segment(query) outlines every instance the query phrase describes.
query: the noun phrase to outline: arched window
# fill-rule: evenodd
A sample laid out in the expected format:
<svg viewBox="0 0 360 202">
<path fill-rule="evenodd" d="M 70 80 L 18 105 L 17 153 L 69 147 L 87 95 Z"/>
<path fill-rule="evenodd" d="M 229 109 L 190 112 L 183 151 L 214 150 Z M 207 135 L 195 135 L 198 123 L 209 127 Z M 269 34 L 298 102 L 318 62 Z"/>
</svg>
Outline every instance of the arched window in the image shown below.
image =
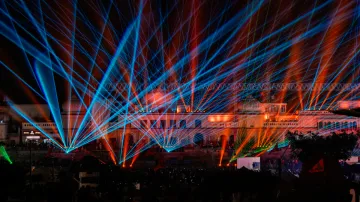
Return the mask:
<svg viewBox="0 0 360 202">
<path fill-rule="evenodd" d="M 227 137 L 225 135 L 221 135 L 219 141 L 220 146 L 224 141 L 227 141 Z"/>
<path fill-rule="evenodd" d="M 356 129 L 357 129 L 357 124 L 354 120 L 353 124 L 353 128 Z"/>
<path fill-rule="evenodd" d="M 195 120 L 195 128 L 201 128 L 202 123 L 201 120 L 197 120 L 199 119 Z"/>
<path fill-rule="evenodd" d="M 235 140 L 235 136 L 234 135 L 230 135 L 229 140 L 229 145 L 233 146 L 232 145 L 234 144 Z"/>
<path fill-rule="evenodd" d="M 193 142 L 201 146 L 202 146 L 204 141 L 204 137 L 203 134 L 199 133 L 195 134 L 195 135 L 193 139 Z"/>
<path fill-rule="evenodd" d="M 327 122 L 327 127 L 325 128 L 330 129 L 331 127 L 331 122 Z"/>
<path fill-rule="evenodd" d="M 186 120 L 180 120 L 180 128 L 185 129 L 186 127 Z"/>
<path fill-rule="evenodd" d="M 353 129 L 353 122 L 349 122 L 349 129 Z"/>
<path fill-rule="evenodd" d="M 318 125 L 318 129 L 322 129 L 323 127 L 323 122 L 319 122 Z"/>
<path fill-rule="evenodd" d="M 338 122 L 336 122 L 336 129 L 340 129 L 340 123 Z"/>
<path fill-rule="evenodd" d="M 345 122 L 344 127 L 346 129 L 348 129 L 349 125 L 348 126 L 348 122 Z"/>
</svg>

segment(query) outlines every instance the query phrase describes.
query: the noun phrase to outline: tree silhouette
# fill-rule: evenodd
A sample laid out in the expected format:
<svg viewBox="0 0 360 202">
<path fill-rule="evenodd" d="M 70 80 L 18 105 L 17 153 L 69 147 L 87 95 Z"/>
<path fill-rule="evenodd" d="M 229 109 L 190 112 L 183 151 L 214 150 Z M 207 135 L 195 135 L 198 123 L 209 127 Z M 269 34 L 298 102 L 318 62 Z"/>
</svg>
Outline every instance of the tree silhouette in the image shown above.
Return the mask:
<svg viewBox="0 0 360 202">
<path fill-rule="evenodd" d="M 314 133 L 304 134 L 300 134 L 289 132 L 288 131 L 287 138 L 290 142 L 291 149 L 293 155 L 301 161 L 305 161 L 315 156 L 332 158 L 338 160 L 345 160 L 349 158 L 353 150 L 357 144 L 358 137 L 360 136 L 360 133 L 354 134 L 355 133 L 348 134 L 344 132 L 339 134 L 333 133 L 331 135 L 323 136 Z"/>
<path fill-rule="evenodd" d="M 344 176 L 343 170 L 339 164 L 339 160 L 347 160 L 351 155 L 353 150 L 357 144 L 359 133 L 355 134 L 347 134 L 343 132 L 339 134 L 334 133 L 327 135 L 320 135 L 309 132 L 308 134 L 301 134 L 288 132 L 287 137 L 289 141 L 293 156 L 303 162 L 299 179 L 295 184 L 295 191 L 291 198 L 297 200 L 291 200 L 300 202 L 305 201 L 329 201 L 333 202 L 342 201 L 351 201 L 346 199 L 348 197 L 349 187 Z"/>
</svg>

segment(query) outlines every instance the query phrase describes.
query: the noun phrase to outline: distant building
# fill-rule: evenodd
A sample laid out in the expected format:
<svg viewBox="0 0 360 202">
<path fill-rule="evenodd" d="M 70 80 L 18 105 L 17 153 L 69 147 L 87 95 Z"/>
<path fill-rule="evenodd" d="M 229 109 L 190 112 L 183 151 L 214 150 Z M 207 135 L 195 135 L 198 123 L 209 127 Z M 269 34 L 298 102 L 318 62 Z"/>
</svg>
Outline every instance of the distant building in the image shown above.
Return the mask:
<svg viewBox="0 0 360 202">
<path fill-rule="evenodd" d="M 284 137 L 287 131 L 297 131 L 306 133 L 309 131 L 323 133 L 334 131 L 344 130 L 351 131 L 359 129 L 360 119 L 356 117 L 352 117 L 341 115 L 336 115 L 327 111 L 301 111 L 294 113 L 287 113 L 287 103 L 262 103 L 252 97 L 248 97 L 234 104 L 234 108 L 228 112 L 216 113 L 193 109 L 190 105 L 179 104 L 173 107 L 174 110 L 165 111 L 153 110 L 157 108 L 143 107 L 138 107 L 136 113 L 131 112 L 126 118 L 122 113 L 116 117 L 103 127 L 105 129 L 125 119 L 130 121 L 131 123 L 114 131 L 110 132 L 107 136 L 110 143 L 115 145 L 120 141 L 119 138 L 124 134 L 130 137 L 131 142 L 144 141 L 150 141 L 149 136 L 155 136 L 165 134 L 171 134 L 171 139 L 163 141 L 171 142 L 170 146 L 177 143 L 190 144 L 196 141 L 200 141 L 204 143 L 216 142 L 226 135 L 228 141 L 234 142 L 240 130 L 245 129 L 247 135 L 251 135 L 256 139 L 260 137 L 260 134 L 267 134 L 280 140 L 284 139 Z M 7 123 L 12 119 L 20 119 L 6 105 L 0 108 L 0 140 L 12 139 L 17 142 L 26 141 L 27 136 L 36 135 L 40 135 L 42 132 L 28 122 L 21 122 L 21 133 L 17 139 L 7 137 Z M 60 140 L 55 122 L 44 120 L 50 118 L 41 118 L 41 116 L 50 117 L 50 111 L 46 105 L 20 105 L 16 106 L 23 110 L 32 118 L 41 120 L 35 123 L 48 134 L 54 138 Z M 76 130 L 80 123 L 80 121 L 86 112 L 77 99 L 73 98 L 63 104 L 62 120 L 65 134 Z M 113 112 L 107 109 L 106 105 L 95 105 L 91 113 L 100 122 L 109 118 Z M 159 89 L 146 96 L 145 102 L 153 102 L 162 106 L 167 98 Z M 352 101 L 350 106 L 358 106 L 360 101 Z M 338 103 L 342 108 L 346 102 L 342 101 Z M 141 138 L 146 134 L 146 138 Z"/>
</svg>

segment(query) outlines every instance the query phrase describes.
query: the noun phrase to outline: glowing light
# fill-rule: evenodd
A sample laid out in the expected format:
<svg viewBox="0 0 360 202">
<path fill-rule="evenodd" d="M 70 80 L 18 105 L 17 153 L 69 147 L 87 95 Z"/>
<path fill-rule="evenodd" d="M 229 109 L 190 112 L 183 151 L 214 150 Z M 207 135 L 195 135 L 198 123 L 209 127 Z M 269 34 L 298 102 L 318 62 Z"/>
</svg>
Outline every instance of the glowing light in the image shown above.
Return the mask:
<svg viewBox="0 0 360 202">
<path fill-rule="evenodd" d="M 0 146 L 0 156 L 2 156 L 5 160 L 9 162 L 9 164 L 12 164 L 12 162 L 7 152 L 6 151 L 5 147 L 4 146 Z"/>
<path fill-rule="evenodd" d="M 354 43 L 352 49 L 340 63 L 341 68 L 334 68 L 335 55 L 341 59 L 341 54 L 336 54 L 344 45 L 359 40 L 356 9 L 351 9 L 354 3 L 347 1 L 337 2 L 333 14 L 314 21 L 311 16 L 323 13 L 333 1 L 327 1 L 313 6 L 306 12 L 299 14 L 285 22 L 278 19 L 292 10 L 293 4 L 285 5 L 280 12 L 262 19 L 261 14 L 266 13 L 275 6 L 270 1 L 258 0 L 252 1 L 236 10 L 235 2 L 228 3 L 217 12 L 211 13 L 205 21 L 203 13 L 204 1 L 192 1 L 190 10 L 182 12 L 181 1 L 176 1 L 158 15 L 149 1 L 130 1 L 134 8 L 129 13 L 130 19 L 109 12 L 113 10 L 122 11 L 116 4 L 105 5 L 91 4 L 95 11 L 92 16 L 80 9 L 76 3 L 68 4 L 66 15 L 58 4 L 51 9 L 30 9 L 27 4 L 17 1 L 6 1 L 1 9 L 4 18 L 0 23 L 0 34 L 18 47 L 34 82 L 29 83 L 19 75 L 8 61 L 2 60 L 0 64 L 17 78 L 27 90 L 26 94 L 31 97 L 35 94 L 48 104 L 56 128 L 52 129 L 60 136 L 55 138 L 42 128 L 24 112 L 12 105 L 13 110 L 67 153 L 102 137 L 101 141 L 113 161 L 125 168 L 125 161 L 131 159 L 130 168 L 141 153 L 156 144 L 170 152 L 176 149 L 199 141 L 190 134 L 179 130 L 178 126 L 157 128 L 143 127 L 140 121 L 164 121 L 168 124 L 176 116 L 181 116 L 185 120 L 192 120 L 192 115 L 198 115 L 201 122 L 237 122 L 234 115 L 224 115 L 217 112 L 230 112 L 239 98 L 249 96 L 253 92 L 230 90 L 218 86 L 235 80 L 240 84 L 248 82 L 299 82 L 311 80 L 314 84 L 325 81 L 345 81 L 356 82 L 359 77 L 357 67 L 359 43 Z M 288 90 L 275 93 L 274 98 L 299 103 L 300 109 L 329 107 L 344 95 L 354 100 L 359 98 L 354 92 L 339 93 L 331 91 L 324 96 L 321 89 L 292 93 Z M 255 151 L 260 153 L 279 140 L 279 134 L 274 134 L 274 129 L 261 129 L 260 133 L 247 135 L 236 149 L 236 155 L 252 155 Z M 58 77 L 65 82 L 67 94 L 65 98 L 69 103 L 61 110 L 58 92 L 60 88 L 54 80 Z M 128 125 L 139 131 L 142 135 L 130 148 Z M 225 130 L 225 138 L 221 138 L 220 165 L 221 166 L 230 131 Z M 186 126 L 206 135 L 206 128 L 194 127 L 193 121 L 188 121 Z M 121 151 L 115 152 L 108 140 L 115 136 Z M 324 37 L 315 47 L 307 47 L 313 39 Z M 247 148 L 253 137 L 257 137 L 257 144 Z M 286 121 L 294 118 L 276 116 L 276 120 Z M 28 21 L 25 27 L 22 19 L 17 16 L 21 16 Z M 144 143 L 140 141 L 144 137 L 150 141 Z M 224 15 L 230 11 L 235 14 L 230 16 Z M 29 56 L 35 60 L 34 64 L 29 61 Z M 45 0 L 39 0 L 41 4 L 47 5 Z M 13 8 L 13 12 L 8 12 L 7 7 Z M 303 26 L 304 19 L 308 22 L 307 26 Z M 299 107 L 295 105 L 292 110 L 296 111 Z M 263 119 L 270 118 L 267 112 Z M 73 101 L 71 97 L 76 97 L 78 102 Z M 93 24 L 93 18 L 99 19 Z M 345 108 L 352 107 L 339 105 Z M 351 24 L 351 19 L 356 20 Z"/>
<path fill-rule="evenodd" d="M 209 115 L 208 117 L 208 121 L 211 122 L 228 122 L 232 120 L 233 119 L 233 115 Z"/>
</svg>

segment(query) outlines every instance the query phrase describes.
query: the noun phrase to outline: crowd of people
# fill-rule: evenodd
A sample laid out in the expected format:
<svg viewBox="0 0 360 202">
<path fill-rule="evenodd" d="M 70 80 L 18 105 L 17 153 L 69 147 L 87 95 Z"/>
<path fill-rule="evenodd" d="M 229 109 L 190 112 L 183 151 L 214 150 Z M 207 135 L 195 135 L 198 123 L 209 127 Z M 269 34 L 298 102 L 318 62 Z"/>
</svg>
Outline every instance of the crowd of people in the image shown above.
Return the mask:
<svg viewBox="0 0 360 202">
<path fill-rule="evenodd" d="M 97 187 L 89 186 L 82 187 L 78 190 L 69 190 L 69 180 L 61 186 L 58 187 L 57 191 L 40 189 L 45 194 L 52 193 L 52 200 L 60 199 L 65 201 L 70 200 L 93 202 L 102 201 L 127 201 L 125 202 L 146 201 L 152 202 L 161 201 L 200 201 L 226 202 L 229 201 L 273 201 L 277 200 L 276 191 L 279 179 L 266 172 L 263 173 L 255 172 L 244 169 L 237 170 L 220 168 L 210 169 L 163 168 L 155 171 L 152 169 L 130 170 L 126 170 L 110 172 L 107 169 L 107 174 L 102 173 Z M 38 189 L 36 193 L 40 194 Z"/>
<path fill-rule="evenodd" d="M 26 200 L 31 198 L 35 201 L 77 201 L 96 202 L 105 201 L 109 202 L 116 201 L 124 201 L 128 202 L 143 201 L 169 201 L 210 202 L 257 201 L 261 202 L 278 201 L 295 201 L 299 194 L 297 190 L 301 190 L 300 194 L 307 192 L 306 185 L 298 186 L 302 183 L 296 178 L 290 182 L 283 179 L 267 170 L 263 170 L 259 172 L 249 170 L 244 168 L 238 169 L 234 167 L 220 167 L 207 169 L 203 168 L 191 168 L 167 167 L 156 169 L 149 169 L 124 168 L 109 164 L 101 164 L 85 162 L 68 162 L 65 164 L 55 164 L 56 168 L 62 168 L 56 176 L 56 180 L 49 182 L 44 182 L 44 176 L 33 175 L 32 182 L 32 190 L 29 189 L 29 177 L 26 171 L 27 166 L 21 165 L 1 165 L 2 172 L 2 194 L 6 194 L 19 197 Z M 93 186 L 79 186 L 78 170 L 93 172 L 95 171 L 100 173 L 99 178 L 93 182 Z M 1 201 L 6 201 L 4 195 L 1 195 Z"/>
<path fill-rule="evenodd" d="M 268 173 L 260 173 L 251 171 L 244 169 L 239 170 L 228 168 L 200 169 L 180 168 L 163 168 L 158 170 L 146 169 L 148 170 L 124 171 L 124 176 L 120 181 L 113 180 L 111 184 L 106 178 L 102 179 L 97 190 L 102 193 L 102 199 L 112 201 L 121 198 L 125 201 L 212 201 L 216 202 L 223 201 L 245 201 L 251 198 L 257 201 L 272 201 L 276 199 L 276 195 L 272 195 L 276 186 L 271 187 L 270 184 L 277 184 L 277 178 Z M 84 188 L 90 192 L 96 189 Z"/>
<path fill-rule="evenodd" d="M 261 171 L 252 171 L 245 168 L 238 169 L 234 166 L 210 167 L 204 164 L 196 167 L 194 161 L 184 167 L 179 164 L 162 164 L 155 160 L 154 154 L 149 156 L 159 165 L 151 168 L 142 168 L 135 166 L 131 168 L 105 163 L 92 156 L 79 161 L 69 159 L 63 160 L 53 157 L 37 162 L 32 162 L 32 166 L 27 162 L 14 161 L 14 164 L 10 165 L 6 162 L 0 162 L 0 179 L 2 179 L 0 201 L 6 201 L 13 196 L 20 197 L 19 201 L 84 201 L 88 202 L 113 201 L 160 201 L 218 202 L 247 201 L 300 201 L 318 201 L 326 198 L 335 201 L 340 198 L 348 199 L 348 190 L 353 187 L 359 188 L 358 184 L 354 185 L 350 183 L 358 177 L 353 170 L 343 174 L 348 178 L 343 181 L 339 190 L 333 189 L 334 184 L 322 182 L 327 180 L 320 180 L 316 181 L 302 180 L 301 173 L 302 165 L 300 161 L 291 159 L 269 158 L 261 161 Z M 50 150 L 54 149 L 51 145 L 44 143 L 30 144 L 26 143 L 22 145 L 6 146 L 7 150 L 30 150 L 29 146 L 34 150 Z M 92 185 L 81 186 L 79 174 L 79 172 L 99 172 L 99 178 L 94 181 Z M 207 150 L 217 149 L 213 146 L 208 148 L 203 145 L 197 147 Z M 36 172 L 40 167 L 49 167 L 48 171 Z M 285 173 L 290 173 L 290 178 L 284 179 Z M 343 164 L 343 170 L 347 171 L 348 165 Z M 35 171 L 29 175 L 29 167 Z M 161 152 L 161 148 L 157 147 L 155 152 Z M 226 149 L 231 153 L 231 147 Z"/>
<path fill-rule="evenodd" d="M 51 144 L 42 142 L 40 143 L 35 143 L 25 142 L 27 143 L 12 145 L 7 145 L 7 150 L 12 151 L 30 151 L 30 149 L 34 151 L 38 151 L 45 150 L 43 151 L 49 150 L 47 149 L 54 147 Z"/>
</svg>

